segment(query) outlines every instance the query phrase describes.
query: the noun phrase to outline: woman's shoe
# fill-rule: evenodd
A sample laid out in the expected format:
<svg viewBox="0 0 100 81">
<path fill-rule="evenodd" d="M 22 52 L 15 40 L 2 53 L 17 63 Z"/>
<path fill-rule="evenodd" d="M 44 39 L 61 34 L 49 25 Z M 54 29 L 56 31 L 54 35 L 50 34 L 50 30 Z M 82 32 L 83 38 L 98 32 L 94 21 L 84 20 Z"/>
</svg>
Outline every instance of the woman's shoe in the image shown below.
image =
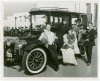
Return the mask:
<svg viewBox="0 0 100 81">
<path fill-rule="evenodd" d="M 62 65 L 67 66 L 69 64 L 67 63 L 62 62 Z"/>
</svg>

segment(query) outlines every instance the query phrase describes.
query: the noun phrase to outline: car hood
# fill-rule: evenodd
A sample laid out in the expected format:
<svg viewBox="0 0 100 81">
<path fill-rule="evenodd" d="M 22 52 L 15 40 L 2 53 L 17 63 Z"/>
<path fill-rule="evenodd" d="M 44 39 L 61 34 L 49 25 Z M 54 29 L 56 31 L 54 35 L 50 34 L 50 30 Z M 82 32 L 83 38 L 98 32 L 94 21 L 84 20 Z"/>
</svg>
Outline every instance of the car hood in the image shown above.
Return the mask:
<svg viewBox="0 0 100 81">
<path fill-rule="evenodd" d="M 30 37 L 25 37 L 21 38 L 21 40 L 25 40 L 28 44 L 35 42 L 39 42 L 38 41 L 39 36 L 34 36 Z"/>
<path fill-rule="evenodd" d="M 23 42 L 22 43 L 26 41 L 28 43 L 26 44 L 37 43 L 38 41 L 39 36 L 32 36 L 30 37 L 25 37 L 19 38 L 21 37 L 11 38 L 5 38 L 7 39 L 3 42 L 6 44 L 8 42 L 18 44 L 19 42 Z"/>
</svg>

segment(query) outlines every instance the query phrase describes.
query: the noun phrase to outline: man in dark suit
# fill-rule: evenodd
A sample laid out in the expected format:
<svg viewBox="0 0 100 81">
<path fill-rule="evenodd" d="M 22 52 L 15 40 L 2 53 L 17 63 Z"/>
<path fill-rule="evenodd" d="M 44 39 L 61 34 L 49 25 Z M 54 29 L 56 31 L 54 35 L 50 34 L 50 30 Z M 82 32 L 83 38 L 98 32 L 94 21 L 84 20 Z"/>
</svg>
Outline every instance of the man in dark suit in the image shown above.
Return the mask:
<svg viewBox="0 0 100 81">
<path fill-rule="evenodd" d="M 88 57 L 87 65 L 89 66 L 91 63 L 92 53 L 92 49 L 94 45 L 95 47 L 95 41 L 94 43 L 95 37 L 95 30 L 93 28 L 93 24 L 91 23 L 89 23 L 88 29 L 86 34 L 87 38 L 85 43 L 86 49 L 87 59 Z"/>
<path fill-rule="evenodd" d="M 71 28 L 69 27 L 67 22 L 68 22 L 66 18 L 64 18 L 62 23 L 58 26 L 58 30 L 56 32 L 57 38 L 58 36 L 57 47 L 57 51 L 59 54 L 60 50 L 58 50 L 62 47 L 63 43 L 63 35 L 67 32 L 69 32 L 67 31 Z"/>
</svg>

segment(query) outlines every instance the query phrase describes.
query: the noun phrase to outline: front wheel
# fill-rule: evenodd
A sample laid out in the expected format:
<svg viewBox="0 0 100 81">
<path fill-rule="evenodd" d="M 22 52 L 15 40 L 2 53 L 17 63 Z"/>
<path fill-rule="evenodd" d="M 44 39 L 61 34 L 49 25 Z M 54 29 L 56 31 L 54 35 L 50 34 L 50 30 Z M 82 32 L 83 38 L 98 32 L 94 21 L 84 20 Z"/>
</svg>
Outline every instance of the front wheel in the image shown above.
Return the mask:
<svg viewBox="0 0 100 81">
<path fill-rule="evenodd" d="M 25 53 L 23 57 L 22 63 L 25 70 L 26 71 L 30 73 L 35 74 L 39 73 L 45 68 L 47 61 L 47 56 L 45 51 L 41 48 L 36 48 L 32 50 L 28 53 Z"/>
</svg>

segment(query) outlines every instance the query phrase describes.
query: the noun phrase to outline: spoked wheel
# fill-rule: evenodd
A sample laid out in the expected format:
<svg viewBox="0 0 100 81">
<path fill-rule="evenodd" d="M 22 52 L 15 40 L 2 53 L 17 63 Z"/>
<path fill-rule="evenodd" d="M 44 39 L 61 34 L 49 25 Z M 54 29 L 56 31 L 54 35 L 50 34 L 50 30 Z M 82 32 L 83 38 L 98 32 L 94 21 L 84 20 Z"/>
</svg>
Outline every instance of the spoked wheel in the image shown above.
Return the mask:
<svg viewBox="0 0 100 81">
<path fill-rule="evenodd" d="M 26 72 L 27 71 L 30 73 L 35 74 L 39 73 L 45 68 L 47 60 L 47 58 L 46 54 L 44 50 L 40 48 L 36 48 L 34 49 L 28 54 L 24 54 L 23 61 L 24 62 L 22 62 Z"/>
<path fill-rule="evenodd" d="M 80 48 L 81 54 L 81 56 L 85 56 L 86 54 L 86 52 L 85 47 L 81 46 Z"/>
</svg>

